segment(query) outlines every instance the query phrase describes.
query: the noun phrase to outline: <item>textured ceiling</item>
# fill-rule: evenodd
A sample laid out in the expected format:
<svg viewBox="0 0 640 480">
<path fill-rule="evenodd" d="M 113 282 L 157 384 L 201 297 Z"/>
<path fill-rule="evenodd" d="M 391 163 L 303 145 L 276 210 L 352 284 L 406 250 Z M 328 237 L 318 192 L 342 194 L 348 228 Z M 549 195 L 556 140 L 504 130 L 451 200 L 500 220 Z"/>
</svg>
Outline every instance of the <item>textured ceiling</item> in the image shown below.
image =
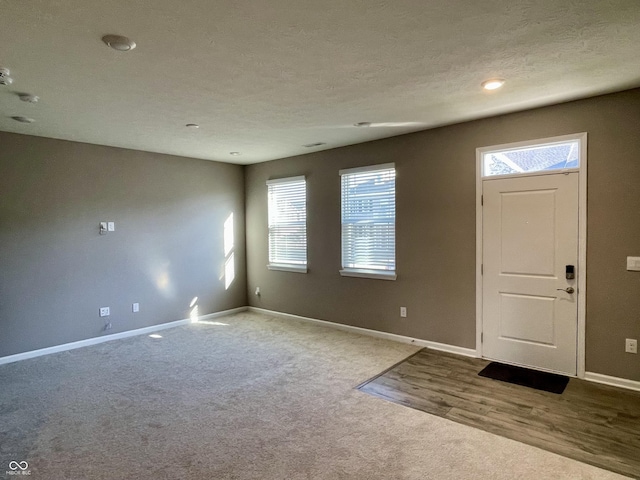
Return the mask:
<svg viewBox="0 0 640 480">
<path fill-rule="evenodd" d="M 149 2 L 110 0 L 0 0 L 0 65 L 11 69 L 14 85 L 0 87 L 0 130 L 236 163 L 252 163 L 372 140 L 443 125 L 640 86 L 640 2 L 636 0 L 392 0 L 275 0 L 263 1 L 213 0 L 156 0 Z M 109 33 L 129 35 L 139 46 L 126 54 L 105 47 L 100 37 Z M 479 87 L 482 80 L 497 76 L 508 80 L 502 89 L 488 94 Z M 32 106 L 17 99 L 18 91 L 39 95 L 42 101 Z M 395 126 L 356 128 L 353 123 L 364 122 L 399 123 Z M 27 126 L 10 119 L 15 115 L 31 116 L 36 122 Z M 327 144 L 316 148 L 302 147 L 318 141 Z M 199 129 L 186 129 L 187 122 L 201 124 Z M 242 152 L 242 156 L 229 156 L 232 151 Z"/>
</svg>

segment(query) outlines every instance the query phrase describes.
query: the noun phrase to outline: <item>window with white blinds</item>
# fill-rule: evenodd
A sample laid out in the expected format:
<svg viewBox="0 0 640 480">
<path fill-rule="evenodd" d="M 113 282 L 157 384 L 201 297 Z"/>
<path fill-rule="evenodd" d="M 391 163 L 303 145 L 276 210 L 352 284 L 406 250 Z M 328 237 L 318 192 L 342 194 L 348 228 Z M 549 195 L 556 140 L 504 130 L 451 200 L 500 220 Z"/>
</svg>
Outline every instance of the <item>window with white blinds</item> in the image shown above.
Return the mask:
<svg viewBox="0 0 640 480">
<path fill-rule="evenodd" d="M 347 276 L 355 276 L 395 280 L 395 165 L 391 163 L 360 168 L 340 170 L 341 181 L 342 255 L 342 267 L 341 274 Z"/>
<path fill-rule="evenodd" d="M 268 219 L 269 269 L 302 272 L 306 272 L 307 264 L 306 208 L 306 182 L 304 176 L 300 176 L 267 181 L 268 193 Z"/>
</svg>

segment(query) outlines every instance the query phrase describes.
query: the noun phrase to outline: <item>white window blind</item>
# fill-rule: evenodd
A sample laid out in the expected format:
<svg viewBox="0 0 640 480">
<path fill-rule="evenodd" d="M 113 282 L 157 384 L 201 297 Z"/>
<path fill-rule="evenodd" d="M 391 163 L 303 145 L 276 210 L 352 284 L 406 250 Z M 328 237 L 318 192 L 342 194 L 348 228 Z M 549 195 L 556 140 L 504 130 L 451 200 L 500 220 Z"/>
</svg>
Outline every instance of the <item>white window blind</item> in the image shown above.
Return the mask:
<svg viewBox="0 0 640 480">
<path fill-rule="evenodd" d="M 344 271 L 371 271 L 385 273 L 395 273 L 395 168 L 394 163 L 340 171 L 341 178 L 342 218 L 342 266 Z"/>
<path fill-rule="evenodd" d="M 290 269 L 306 271 L 307 259 L 306 212 L 306 182 L 304 176 L 267 181 L 268 193 L 268 220 L 269 266 L 276 266 L 290 267 Z"/>
</svg>

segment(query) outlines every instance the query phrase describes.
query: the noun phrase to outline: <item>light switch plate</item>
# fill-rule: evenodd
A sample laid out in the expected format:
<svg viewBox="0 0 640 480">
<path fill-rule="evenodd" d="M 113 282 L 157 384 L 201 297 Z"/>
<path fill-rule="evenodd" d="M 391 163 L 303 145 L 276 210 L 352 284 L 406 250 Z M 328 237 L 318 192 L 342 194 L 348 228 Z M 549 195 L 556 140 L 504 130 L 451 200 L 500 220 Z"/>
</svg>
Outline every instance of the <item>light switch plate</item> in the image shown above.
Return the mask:
<svg viewBox="0 0 640 480">
<path fill-rule="evenodd" d="M 640 257 L 634 257 L 628 256 L 627 259 L 627 270 L 630 271 L 640 271 Z"/>
<path fill-rule="evenodd" d="M 115 223 L 113 222 L 108 222 L 108 231 L 112 232 L 115 231 Z"/>
<path fill-rule="evenodd" d="M 132 311 L 135 313 L 139 312 L 139 303 L 133 303 L 132 307 Z"/>
</svg>

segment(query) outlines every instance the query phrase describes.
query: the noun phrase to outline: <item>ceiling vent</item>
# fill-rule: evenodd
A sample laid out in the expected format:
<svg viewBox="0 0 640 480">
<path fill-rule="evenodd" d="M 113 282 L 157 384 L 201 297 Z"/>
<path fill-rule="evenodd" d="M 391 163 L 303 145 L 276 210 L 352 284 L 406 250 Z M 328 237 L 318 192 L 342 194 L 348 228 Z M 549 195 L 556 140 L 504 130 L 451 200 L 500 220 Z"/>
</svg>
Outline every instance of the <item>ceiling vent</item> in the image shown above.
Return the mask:
<svg viewBox="0 0 640 480">
<path fill-rule="evenodd" d="M 22 123 L 26 123 L 28 124 L 33 123 L 36 121 L 33 119 L 28 117 L 20 116 L 13 116 L 11 118 L 18 122 Z"/>
<path fill-rule="evenodd" d="M 24 102 L 36 104 L 39 100 L 39 96 L 23 93 L 19 94 L 18 95 L 19 99 Z"/>
</svg>

